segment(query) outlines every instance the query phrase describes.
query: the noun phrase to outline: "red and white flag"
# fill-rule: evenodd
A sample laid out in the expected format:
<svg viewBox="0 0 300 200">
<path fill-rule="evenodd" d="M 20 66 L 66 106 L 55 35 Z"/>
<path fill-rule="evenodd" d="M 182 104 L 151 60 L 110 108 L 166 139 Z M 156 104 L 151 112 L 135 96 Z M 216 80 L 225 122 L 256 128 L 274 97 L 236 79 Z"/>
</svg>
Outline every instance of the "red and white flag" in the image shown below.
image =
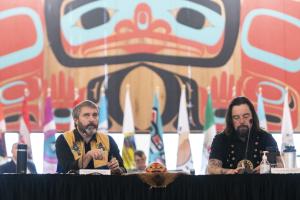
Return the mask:
<svg viewBox="0 0 300 200">
<path fill-rule="evenodd" d="M 29 158 L 32 158 L 31 142 L 30 137 L 31 128 L 30 123 L 29 109 L 28 108 L 27 97 L 25 94 L 22 106 L 22 113 L 20 117 L 20 121 L 19 138 L 19 143 L 27 144 L 27 148 L 29 153 Z"/>
</svg>

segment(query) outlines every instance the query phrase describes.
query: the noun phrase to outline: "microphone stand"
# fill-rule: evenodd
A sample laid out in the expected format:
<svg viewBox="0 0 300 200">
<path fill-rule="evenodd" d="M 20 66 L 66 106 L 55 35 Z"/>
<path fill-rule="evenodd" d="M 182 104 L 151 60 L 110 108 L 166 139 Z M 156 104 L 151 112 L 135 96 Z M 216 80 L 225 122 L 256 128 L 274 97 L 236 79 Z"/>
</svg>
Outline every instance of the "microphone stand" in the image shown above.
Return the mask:
<svg viewBox="0 0 300 200">
<path fill-rule="evenodd" d="M 246 146 L 244 159 L 247 160 L 247 159 L 248 155 L 247 157 L 248 152 L 249 140 L 251 132 L 251 128 L 253 127 L 249 128 L 248 133 Z M 252 173 L 249 169 L 248 171 L 246 167 L 243 162 L 243 167 L 245 168 L 243 173 L 246 174 L 251 174 Z"/>
<path fill-rule="evenodd" d="M 247 159 L 248 156 L 247 155 L 248 151 L 249 141 L 251 131 L 250 127 L 248 131 L 247 141 L 246 145 L 245 154 L 244 158 Z"/>
</svg>

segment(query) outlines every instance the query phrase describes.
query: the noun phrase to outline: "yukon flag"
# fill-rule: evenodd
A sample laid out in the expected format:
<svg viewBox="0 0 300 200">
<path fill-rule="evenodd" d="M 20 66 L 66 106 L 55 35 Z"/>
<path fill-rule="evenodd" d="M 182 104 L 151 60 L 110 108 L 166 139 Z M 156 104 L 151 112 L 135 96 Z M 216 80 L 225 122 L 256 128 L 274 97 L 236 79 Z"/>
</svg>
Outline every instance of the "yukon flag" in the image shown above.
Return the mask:
<svg viewBox="0 0 300 200">
<path fill-rule="evenodd" d="M 126 89 L 125 102 L 123 120 L 123 129 L 124 139 L 122 151 L 122 156 L 124 163 L 125 168 L 130 170 L 135 168 L 134 155 L 134 153 L 136 149 L 135 139 L 134 134 L 135 134 L 134 121 L 133 116 L 131 103 L 130 98 L 130 94 L 129 87 L 128 85 Z"/>
<path fill-rule="evenodd" d="M 3 106 L 0 102 L 0 157 L 6 157 L 7 155 L 5 142 L 5 138 L 4 136 L 6 135 L 4 135 L 6 131 L 6 127 L 4 115 L 3 108 Z"/>
<path fill-rule="evenodd" d="M 163 139 L 163 127 L 159 109 L 159 103 L 157 95 L 155 93 L 154 97 L 152 111 L 152 115 L 150 137 L 150 142 L 149 159 L 149 163 L 156 162 L 158 162 L 165 165 L 165 155 Z"/>
<path fill-rule="evenodd" d="M 98 130 L 102 132 L 103 133 L 108 133 L 108 105 L 105 93 L 105 89 L 103 86 L 101 89 L 101 93 L 99 103 L 99 110 L 100 108 L 99 115 L 99 123 Z"/>
<path fill-rule="evenodd" d="M 32 153 L 30 135 L 31 129 L 30 122 L 29 109 L 28 111 L 27 97 L 29 92 L 26 88 L 24 92 L 25 94 L 22 105 L 22 115 L 20 116 L 20 120 L 19 139 L 19 143 L 27 144 L 27 147 L 29 159 L 32 159 Z"/>
<path fill-rule="evenodd" d="M 181 90 L 180 106 L 179 107 L 178 126 L 177 131 L 179 135 L 178 149 L 177 156 L 177 163 L 176 167 L 178 170 L 182 170 L 186 172 L 190 173 L 191 169 L 193 169 L 193 163 L 190 145 L 189 139 L 189 135 L 190 131 L 188 117 L 186 101 L 186 89 L 184 85 Z"/>
<path fill-rule="evenodd" d="M 264 106 L 262 94 L 262 90 L 263 89 L 259 88 L 259 91 L 257 103 L 257 111 L 259 120 L 259 124 L 261 128 L 267 131 L 267 123 L 265 111 Z"/>
<path fill-rule="evenodd" d="M 79 92 L 78 88 L 74 88 L 74 99 L 73 106 L 71 112 L 75 106 L 80 102 L 79 97 Z M 70 126 L 69 130 L 71 130 L 75 129 L 75 125 L 74 120 L 72 115 L 72 111 L 71 113 L 70 120 Z"/>
<path fill-rule="evenodd" d="M 51 96 L 50 98 L 51 91 L 49 88 L 48 91 L 47 97 L 45 102 L 44 121 L 43 127 L 44 137 L 44 155 L 43 172 L 46 173 L 54 173 L 56 172 L 57 158 L 56 159 L 55 141 L 56 127 L 53 115 Z"/>
<path fill-rule="evenodd" d="M 208 88 L 208 97 L 206 105 L 205 116 L 204 134 L 204 138 L 202 155 L 202 159 L 201 172 L 202 174 L 206 173 L 207 166 L 210 152 L 211 151 L 211 147 L 212 141 L 214 137 L 216 134 L 216 128 L 214 120 L 214 115 L 213 111 L 212 100 L 210 90 L 210 88 Z"/>
<path fill-rule="evenodd" d="M 282 122 L 281 132 L 282 136 L 282 144 L 281 148 L 282 152 L 284 150 L 286 146 L 294 146 L 293 131 L 294 133 L 292 123 L 290 110 L 288 100 L 288 88 L 286 88 L 285 96 L 284 101 L 283 113 Z"/>
</svg>

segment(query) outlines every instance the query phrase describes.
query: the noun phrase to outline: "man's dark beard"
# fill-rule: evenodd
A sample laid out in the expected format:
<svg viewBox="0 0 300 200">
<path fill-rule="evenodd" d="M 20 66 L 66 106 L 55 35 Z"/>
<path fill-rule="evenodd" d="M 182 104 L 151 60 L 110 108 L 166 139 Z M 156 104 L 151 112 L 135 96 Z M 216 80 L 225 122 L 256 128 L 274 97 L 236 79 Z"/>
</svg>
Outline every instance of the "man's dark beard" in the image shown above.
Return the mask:
<svg viewBox="0 0 300 200">
<path fill-rule="evenodd" d="M 249 133 L 249 127 L 246 125 L 242 125 L 238 126 L 236 131 L 237 135 L 242 141 L 246 141 L 246 139 Z"/>
<path fill-rule="evenodd" d="M 94 135 L 92 134 L 96 133 L 98 127 L 96 127 L 98 126 L 92 123 L 88 124 L 87 126 L 83 126 L 81 122 L 78 122 L 78 123 L 77 127 L 79 131 L 87 135 Z"/>
</svg>

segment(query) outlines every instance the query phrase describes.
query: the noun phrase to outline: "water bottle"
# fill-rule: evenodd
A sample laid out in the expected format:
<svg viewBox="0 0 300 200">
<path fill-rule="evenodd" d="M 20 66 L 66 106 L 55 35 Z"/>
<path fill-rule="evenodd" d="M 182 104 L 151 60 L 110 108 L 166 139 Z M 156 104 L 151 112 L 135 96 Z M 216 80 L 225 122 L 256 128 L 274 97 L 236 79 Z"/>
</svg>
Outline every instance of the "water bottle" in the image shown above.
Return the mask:
<svg viewBox="0 0 300 200">
<path fill-rule="evenodd" d="M 284 165 L 285 168 L 294 168 L 298 167 L 296 165 L 296 150 L 294 146 L 285 146 L 285 150 L 284 148 L 282 156 L 283 157 Z"/>
<path fill-rule="evenodd" d="M 266 153 L 268 153 L 268 151 L 263 151 L 262 162 L 261 160 L 260 167 L 260 174 L 265 174 L 270 173 L 270 164 L 267 159 Z"/>
<path fill-rule="evenodd" d="M 27 170 L 27 145 L 25 144 L 18 144 L 17 149 L 17 166 L 16 173 L 21 174 L 26 174 Z"/>
</svg>

